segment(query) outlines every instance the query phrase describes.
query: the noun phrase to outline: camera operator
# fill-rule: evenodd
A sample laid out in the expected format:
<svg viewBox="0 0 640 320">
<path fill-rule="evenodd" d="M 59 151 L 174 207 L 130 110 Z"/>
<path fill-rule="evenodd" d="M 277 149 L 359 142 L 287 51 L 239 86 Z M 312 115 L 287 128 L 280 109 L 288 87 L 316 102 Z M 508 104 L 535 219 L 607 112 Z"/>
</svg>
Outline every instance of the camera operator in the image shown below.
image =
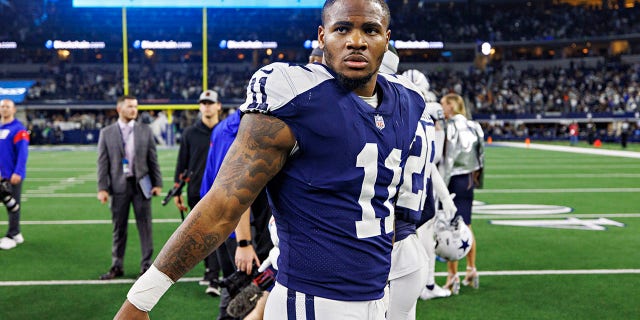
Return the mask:
<svg viewBox="0 0 640 320">
<path fill-rule="evenodd" d="M 26 172 L 26 165 L 28 154 L 29 134 L 24 126 L 19 120 L 15 119 L 16 107 L 12 100 L 5 99 L 0 101 L 0 175 L 3 185 L 1 192 L 3 204 L 7 207 L 9 226 L 6 236 L 0 239 L 0 249 L 9 250 L 24 242 L 24 238 L 20 232 L 20 201 L 22 185 Z"/>
</svg>

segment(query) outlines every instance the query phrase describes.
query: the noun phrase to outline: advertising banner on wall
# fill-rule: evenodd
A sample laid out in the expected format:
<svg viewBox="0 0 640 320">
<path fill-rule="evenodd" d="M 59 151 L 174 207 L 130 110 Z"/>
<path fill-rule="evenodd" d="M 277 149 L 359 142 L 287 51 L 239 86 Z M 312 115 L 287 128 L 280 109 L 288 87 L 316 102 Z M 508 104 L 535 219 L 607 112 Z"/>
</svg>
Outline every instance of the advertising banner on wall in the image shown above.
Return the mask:
<svg viewBox="0 0 640 320">
<path fill-rule="evenodd" d="M 36 82 L 32 80 L 10 81 L 6 81 L 0 80 L 0 99 L 8 99 L 12 100 L 16 103 L 21 103 L 25 100 L 28 90 Z"/>
</svg>

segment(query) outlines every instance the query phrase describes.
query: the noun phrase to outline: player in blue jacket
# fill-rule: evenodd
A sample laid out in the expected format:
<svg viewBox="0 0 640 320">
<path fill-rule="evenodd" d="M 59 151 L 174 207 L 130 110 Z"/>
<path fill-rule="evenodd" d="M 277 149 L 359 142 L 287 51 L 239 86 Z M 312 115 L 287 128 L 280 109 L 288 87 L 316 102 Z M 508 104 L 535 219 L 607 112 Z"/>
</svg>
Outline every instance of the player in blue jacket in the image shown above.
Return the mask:
<svg viewBox="0 0 640 320">
<path fill-rule="evenodd" d="M 169 287 L 224 240 L 234 229 L 242 214 L 265 186 L 277 225 L 280 249 L 277 282 L 267 301 L 264 319 L 384 319 L 386 309 L 382 300 L 390 266 L 396 202 L 404 192 L 415 193 L 416 197 L 407 197 L 402 206 L 414 211 L 421 210 L 424 181 L 420 171 L 406 172 L 405 165 L 409 162 L 425 164 L 425 159 L 410 153 L 424 108 L 424 100 L 407 79 L 377 73 L 390 39 L 390 12 L 384 0 L 330 0 L 325 3 L 318 32 L 319 45 L 324 51 L 324 63 L 302 66 L 276 62 L 255 72 L 247 88 L 247 101 L 239 108 L 243 114 L 237 136 L 222 165 L 213 186 L 163 248 L 151 269 L 134 284 L 115 319 L 146 319 L 149 311 Z"/>
<path fill-rule="evenodd" d="M 23 124 L 15 118 L 16 108 L 14 102 L 8 99 L 4 99 L 0 101 L 0 177 L 2 180 L 0 188 L 0 195 L 8 213 L 9 227 L 5 237 L 0 239 L 0 249 L 9 250 L 24 242 L 24 238 L 20 231 L 20 203 L 22 183 L 26 175 L 26 165 L 28 154 L 28 147 L 30 139 L 29 134 Z"/>
<path fill-rule="evenodd" d="M 235 230 L 216 252 L 225 278 L 231 275 L 237 269 L 251 274 L 254 265 L 260 267 L 260 262 L 268 257 L 270 249 L 273 248 L 268 230 L 268 224 L 271 217 L 271 212 L 268 205 L 265 192 L 261 192 L 243 216 Z M 201 197 L 205 196 L 214 182 L 226 155 L 237 135 L 241 117 L 241 112 L 234 112 L 222 121 L 214 128 L 210 138 L 210 145 L 200 191 Z M 227 290 L 223 289 L 220 302 L 220 313 L 218 319 L 232 319 L 227 314 L 226 310 L 231 298 Z"/>
</svg>

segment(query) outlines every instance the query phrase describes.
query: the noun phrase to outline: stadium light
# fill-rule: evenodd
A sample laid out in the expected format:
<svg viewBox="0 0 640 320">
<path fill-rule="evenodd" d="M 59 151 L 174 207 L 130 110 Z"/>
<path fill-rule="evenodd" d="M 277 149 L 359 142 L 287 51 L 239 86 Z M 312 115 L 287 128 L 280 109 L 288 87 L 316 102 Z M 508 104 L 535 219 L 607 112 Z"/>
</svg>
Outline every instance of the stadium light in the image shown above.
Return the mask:
<svg viewBox="0 0 640 320">
<path fill-rule="evenodd" d="M 316 40 L 306 40 L 303 45 L 304 48 L 307 49 L 313 49 L 317 47 L 318 47 L 318 41 Z"/>
<path fill-rule="evenodd" d="M 480 47 L 480 52 L 484 55 L 486 56 L 491 54 L 492 50 L 492 48 L 491 44 L 487 42 L 483 42 Z"/>
<path fill-rule="evenodd" d="M 58 58 L 61 60 L 67 60 L 70 55 L 70 51 L 65 49 L 61 49 L 57 51 Z"/>
</svg>

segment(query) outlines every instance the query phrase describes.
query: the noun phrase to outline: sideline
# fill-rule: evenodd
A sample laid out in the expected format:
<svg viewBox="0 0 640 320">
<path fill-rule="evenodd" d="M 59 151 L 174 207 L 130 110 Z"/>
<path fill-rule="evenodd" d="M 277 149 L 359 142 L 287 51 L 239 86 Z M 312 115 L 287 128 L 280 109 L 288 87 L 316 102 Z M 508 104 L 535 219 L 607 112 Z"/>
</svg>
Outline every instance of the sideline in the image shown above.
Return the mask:
<svg viewBox="0 0 640 320">
<path fill-rule="evenodd" d="M 616 150 L 596 149 L 579 147 L 563 146 L 540 144 L 532 143 L 528 145 L 524 143 L 508 142 L 494 142 L 490 145 L 494 146 L 505 147 L 526 148 L 553 151 L 567 152 L 574 153 L 598 155 L 632 158 L 640 159 L 640 152 Z"/>
<path fill-rule="evenodd" d="M 45 220 L 43 221 L 21 221 L 21 225 L 72 225 L 107 224 L 112 224 L 112 220 Z M 182 223 L 182 219 L 152 219 L 152 223 Z M 130 224 L 134 224 L 136 223 L 135 219 L 129 219 L 128 222 Z M 0 225 L 7 225 L 9 221 L 0 221 Z"/>
<path fill-rule="evenodd" d="M 575 270 L 520 270 L 486 271 L 478 271 L 479 276 L 526 276 L 549 275 L 591 275 L 614 274 L 640 274 L 640 269 L 579 269 Z M 103 285 L 126 284 L 134 283 L 136 279 L 117 279 L 113 280 L 47 280 L 25 281 L 0 281 L 0 287 L 27 286 L 45 286 L 68 285 Z M 177 282 L 199 282 L 203 278 L 191 277 L 189 278 L 182 278 Z M 448 272 L 436 272 L 434 276 L 446 276 Z"/>
<path fill-rule="evenodd" d="M 568 189 L 478 189 L 474 190 L 475 193 L 480 194 L 491 194 L 522 193 L 636 193 L 640 192 L 640 188 L 572 188 Z"/>
<path fill-rule="evenodd" d="M 97 140 L 95 143 L 84 145 L 69 144 L 55 145 L 29 145 L 29 151 L 43 152 L 60 151 L 90 151 L 97 152 Z M 176 144 L 174 145 L 156 145 L 156 150 L 178 150 L 180 145 Z"/>
</svg>

